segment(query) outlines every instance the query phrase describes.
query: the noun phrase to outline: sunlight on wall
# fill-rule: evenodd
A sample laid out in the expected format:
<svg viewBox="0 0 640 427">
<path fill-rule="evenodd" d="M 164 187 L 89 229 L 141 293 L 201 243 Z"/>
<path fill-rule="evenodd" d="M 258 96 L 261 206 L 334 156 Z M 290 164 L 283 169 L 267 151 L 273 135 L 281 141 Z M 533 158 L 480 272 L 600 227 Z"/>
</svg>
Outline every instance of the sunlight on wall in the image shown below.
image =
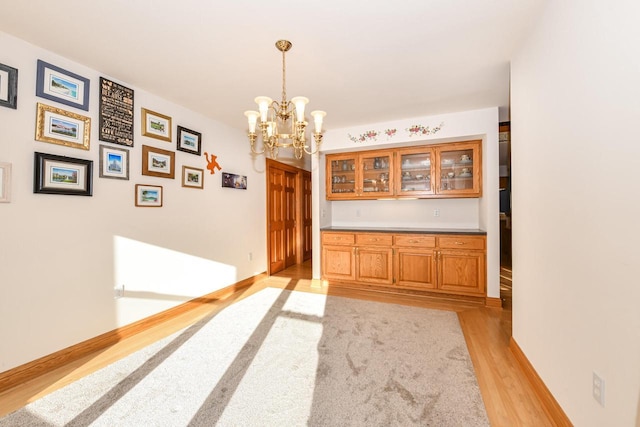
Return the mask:
<svg viewBox="0 0 640 427">
<path fill-rule="evenodd" d="M 118 324 L 127 324 L 178 305 L 184 302 L 207 294 L 233 284 L 237 281 L 237 272 L 235 267 L 214 261 L 165 248 L 119 236 L 114 236 L 114 290 L 120 290 L 124 287 L 123 297 L 118 299 L 116 304 Z"/>
</svg>

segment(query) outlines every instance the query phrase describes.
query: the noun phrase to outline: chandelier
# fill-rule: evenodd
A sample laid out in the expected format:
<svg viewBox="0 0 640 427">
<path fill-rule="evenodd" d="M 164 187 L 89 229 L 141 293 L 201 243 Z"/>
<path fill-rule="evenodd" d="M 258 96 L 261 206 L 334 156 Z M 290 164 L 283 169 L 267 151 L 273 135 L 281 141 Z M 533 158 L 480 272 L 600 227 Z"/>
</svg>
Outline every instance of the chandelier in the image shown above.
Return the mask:
<svg viewBox="0 0 640 427">
<path fill-rule="evenodd" d="M 304 153 L 311 155 L 317 153 L 322 141 L 322 130 L 323 118 L 327 114 L 323 111 L 313 111 L 310 115 L 314 118 L 315 130 L 313 134 L 315 142 L 315 149 L 311 150 L 306 140 L 305 131 L 307 124 L 305 120 L 305 106 L 309 102 L 308 98 L 300 96 L 294 97 L 288 102 L 286 96 L 285 73 L 285 53 L 292 47 L 292 43 L 286 40 L 278 40 L 275 45 L 278 50 L 282 52 L 282 98 L 280 103 L 265 96 L 259 96 L 255 98 L 259 111 L 248 111 L 244 113 L 248 120 L 249 128 L 248 135 L 252 152 L 256 154 L 262 154 L 269 148 L 271 158 L 277 158 L 279 148 L 293 148 L 296 159 L 301 159 Z M 256 151 L 255 147 L 258 136 L 256 130 L 258 123 L 258 118 L 260 118 L 259 124 L 263 147 L 261 151 Z"/>
</svg>

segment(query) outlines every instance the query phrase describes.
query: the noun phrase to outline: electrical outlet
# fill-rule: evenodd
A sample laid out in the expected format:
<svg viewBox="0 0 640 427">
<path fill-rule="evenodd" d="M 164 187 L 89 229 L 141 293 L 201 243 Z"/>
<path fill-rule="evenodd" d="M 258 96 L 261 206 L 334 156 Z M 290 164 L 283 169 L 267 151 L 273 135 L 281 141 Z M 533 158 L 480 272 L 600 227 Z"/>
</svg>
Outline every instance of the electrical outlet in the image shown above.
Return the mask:
<svg viewBox="0 0 640 427">
<path fill-rule="evenodd" d="M 439 217 L 440 215 L 440 210 L 438 209 L 434 209 L 433 212 L 433 216 L 435 217 Z"/>
<path fill-rule="evenodd" d="M 594 398 L 600 405 L 604 407 L 605 403 L 604 397 L 605 389 L 605 384 L 604 379 L 601 378 L 597 373 L 593 372 L 592 393 Z"/>
<path fill-rule="evenodd" d="M 124 285 L 122 285 L 115 288 L 114 289 L 114 299 L 118 299 L 123 297 L 124 295 Z"/>
<path fill-rule="evenodd" d="M 252 261 L 253 258 L 252 253 L 253 252 L 249 252 L 248 255 L 248 261 Z"/>
</svg>

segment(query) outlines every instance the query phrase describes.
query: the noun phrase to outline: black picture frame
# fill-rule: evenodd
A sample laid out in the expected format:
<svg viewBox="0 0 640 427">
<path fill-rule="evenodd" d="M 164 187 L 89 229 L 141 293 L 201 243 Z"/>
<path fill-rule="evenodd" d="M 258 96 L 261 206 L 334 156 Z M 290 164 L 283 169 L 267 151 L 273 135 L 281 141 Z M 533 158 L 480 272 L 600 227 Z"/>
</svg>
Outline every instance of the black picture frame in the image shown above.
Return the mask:
<svg viewBox="0 0 640 427">
<path fill-rule="evenodd" d="M 92 196 L 92 185 L 93 161 L 89 160 L 38 152 L 34 152 L 34 193 L 87 196 Z"/>
<path fill-rule="evenodd" d="M 177 150 L 185 152 L 196 155 L 201 155 L 202 135 L 201 133 L 178 125 L 177 128 L 178 137 L 177 138 Z"/>
<path fill-rule="evenodd" d="M 17 109 L 17 91 L 18 73 L 18 69 L 8 66 L 4 64 L 0 64 L 0 106 L 1 106 L 13 109 Z"/>
<path fill-rule="evenodd" d="M 134 90 L 105 78 L 101 76 L 99 80 L 100 85 L 99 108 L 99 140 L 101 141 L 133 147 L 134 143 Z"/>
<path fill-rule="evenodd" d="M 38 59 L 37 64 L 36 96 L 73 107 L 87 111 L 89 110 L 90 79 L 89 79 L 54 65 Z"/>
<path fill-rule="evenodd" d="M 246 190 L 247 188 L 247 178 L 246 176 L 228 173 L 222 173 L 222 187 Z"/>
</svg>

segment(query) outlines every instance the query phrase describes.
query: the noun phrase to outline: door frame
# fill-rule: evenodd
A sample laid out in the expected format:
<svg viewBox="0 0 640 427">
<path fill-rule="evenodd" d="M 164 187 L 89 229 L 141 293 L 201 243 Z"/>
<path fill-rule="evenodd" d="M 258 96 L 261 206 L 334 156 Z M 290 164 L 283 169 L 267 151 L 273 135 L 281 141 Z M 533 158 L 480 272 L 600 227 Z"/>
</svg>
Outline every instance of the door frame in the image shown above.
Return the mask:
<svg viewBox="0 0 640 427">
<path fill-rule="evenodd" d="M 295 231 L 296 241 L 295 245 L 296 255 L 296 264 L 301 264 L 303 261 L 303 238 L 304 240 L 302 224 L 303 200 L 301 196 L 302 192 L 302 186 L 303 172 L 308 172 L 303 169 L 276 161 L 268 158 L 266 160 L 266 226 L 267 260 L 267 274 L 271 276 L 271 234 L 269 229 L 271 218 L 271 212 L 270 205 L 271 201 L 270 194 L 270 174 L 272 169 L 276 169 L 297 174 L 294 181 L 296 202 L 295 213 L 296 217 L 295 224 Z"/>
</svg>

